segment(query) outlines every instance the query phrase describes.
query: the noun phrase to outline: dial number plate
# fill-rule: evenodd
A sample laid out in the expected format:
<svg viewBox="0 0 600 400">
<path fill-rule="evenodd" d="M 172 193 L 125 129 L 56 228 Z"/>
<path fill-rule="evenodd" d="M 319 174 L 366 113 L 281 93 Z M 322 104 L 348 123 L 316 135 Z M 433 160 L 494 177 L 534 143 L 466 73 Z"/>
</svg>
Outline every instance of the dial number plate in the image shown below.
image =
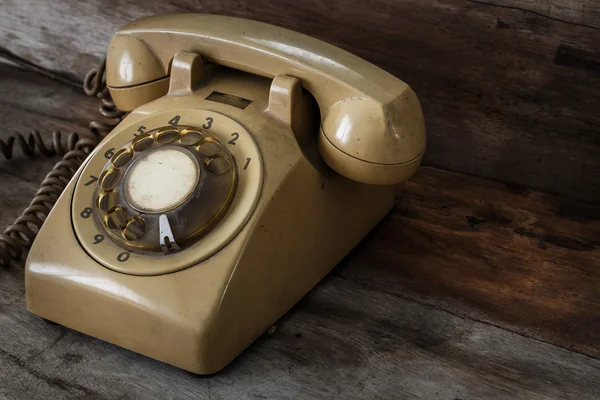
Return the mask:
<svg viewBox="0 0 600 400">
<path fill-rule="evenodd" d="M 183 269 L 203 261 L 221 249 L 238 234 L 250 217 L 258 201 L 262 187 L 263 177 L 263 167 L 259 150 L 252 136 L 238 123 L 226 116 L 212 111 L 192 109 L 165 111 L 134 122 L 127 126 L 121 127 L 107 138 L 94 152 L 80 174 L 74 192 L 71 213 L 75 234 L 87 253 L 105 267 L 121 272 L 134 275 L 152 275 L 168 273 Z M 107 163 L 105 153 L 122 147 L 140 134 L 140 126 L 145 132 L 171 124 L 192 126 L 209 131 L 222 143 L 227 146 L 235 161 L 238 177 L 236 193 L 228 211 L 218 224 L 207 234 L 189 247 L 179 252 L 166 255 L 159 253 L 138 252 L 123 248 L 106 236 L 95 211 L 95 191 L 98 178 Z"/>
</svg>

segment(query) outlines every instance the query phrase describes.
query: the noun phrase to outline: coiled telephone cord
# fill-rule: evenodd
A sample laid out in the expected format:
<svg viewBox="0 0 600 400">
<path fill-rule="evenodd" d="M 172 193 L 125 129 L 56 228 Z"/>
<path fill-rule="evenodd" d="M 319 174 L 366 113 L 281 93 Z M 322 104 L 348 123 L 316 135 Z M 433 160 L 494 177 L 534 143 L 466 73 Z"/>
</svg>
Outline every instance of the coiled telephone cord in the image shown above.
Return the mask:
<svg viewBox="0 0 600 400">
<path fill-rule="evenodd" d="M 90 122 L 89 127 L 92 136 L 81 137 L 76 133 L 70 133 L 65 142 L 61 131 L 53 131 L 51 145 L 46 145 L 38 131 L 32 130 L 28 138 L 19 133 L 8 138 L 6 142 L 0 140 L 0 151 L 8 161 L 13 158 L 13 150 L 18 144 L 24 155 L 33 159 L 36 147 L 41 155 L 48 156 L 59 155 L 63 157 L 46 176 L 30 204 L 12 225 L 8 226 L 0 236 L 0 265 L 8 266 L 11 260 L 19 260 L 26 250 L 30 248 L 37 233 L 59 197 L 81 164 L 96 146 L 122 119 L 125 114 L 116 107 L 109 94 L 105 79 L 105 60 L 98 67 L 93 69 L 86 75 L 83 86 L 85 93 L 89 96 L 97 96 L 101 101 L 99 111 L 107 120 Z"/>
</svg>

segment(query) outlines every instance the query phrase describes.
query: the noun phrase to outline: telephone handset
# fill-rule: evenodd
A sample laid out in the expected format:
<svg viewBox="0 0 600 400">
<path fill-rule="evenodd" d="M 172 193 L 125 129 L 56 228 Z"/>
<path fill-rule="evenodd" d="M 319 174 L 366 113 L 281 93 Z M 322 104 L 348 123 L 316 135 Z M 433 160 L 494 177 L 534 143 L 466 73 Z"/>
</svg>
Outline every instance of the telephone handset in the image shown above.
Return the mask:
<svg viewBox="0 0 600 400">
<path fill-rule="evenodd" d="M 230 17 L 191 14 L 150 17 L 129 24 L 114 35 L 107 52 L 106 81 L 117 108 L 131 112 L 96 148 L 74 177 L 40 231 L 26 261 L 27 308 L 42 317 L 193 372 L 207 374 L 220 370 L 299 300 L 384 217 L 393 204 L 393 184 L 409 178 L 417 169 L 425 148 L 424 121 L 418 99 L 408 85 L 375 66 L 336 47 L 298 33 L 262 23 Z"/>
<path fill-rule="evenodd" d="M 208 15 L 177 15 L 169 17 L 159 16 L 132 23 L 124 27 L 111 41 L 107 55 L 107 84 L 118 108 L 127 112 L 158 97 L 167 94 L 173 49 L 178 48 L 194 52 L 214 63 L 270 78 L 285 74 L 300 80 L 303 88 L 309 91 L 318 103 L 322 119 L 319 143 L 322 156 L 333 169 L 350 179 L 373 184 L 392 184 L 404 180 L 413 174 L 425 149 L 424 122 L 417 97 L 408 85 L 377 67 L 351 54 L 318 40 L 287 30 L 248 20 Z"/>
</svg>

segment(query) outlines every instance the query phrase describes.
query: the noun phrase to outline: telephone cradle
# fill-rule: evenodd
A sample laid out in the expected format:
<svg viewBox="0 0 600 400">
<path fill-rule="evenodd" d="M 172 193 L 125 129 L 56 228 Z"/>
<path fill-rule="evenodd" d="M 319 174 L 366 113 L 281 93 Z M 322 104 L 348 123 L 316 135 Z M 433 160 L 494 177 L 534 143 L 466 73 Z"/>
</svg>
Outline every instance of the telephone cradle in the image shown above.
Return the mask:
<svg viewBox="0 0 600 400">
<path fill-rule="evenodd" d="M 128 24 L 116 33 L 107 50 L 106 81 L 117 108 L 131 113 L 93 151 L 71 181 L 40 230 L 26 262 L 26 298 L 28 310 L 49 320 L 200 375 L 220 371 L 314 287 L 390 210 L 394 200 L 393 185 L 414 175 L 425 150 L 425 125 L 419 101 L 408 85 L 377 67 L 334 46 L 288 30 L 258 22 L 222 16 L 189 14 L 150 17 Z"/>
</svg>

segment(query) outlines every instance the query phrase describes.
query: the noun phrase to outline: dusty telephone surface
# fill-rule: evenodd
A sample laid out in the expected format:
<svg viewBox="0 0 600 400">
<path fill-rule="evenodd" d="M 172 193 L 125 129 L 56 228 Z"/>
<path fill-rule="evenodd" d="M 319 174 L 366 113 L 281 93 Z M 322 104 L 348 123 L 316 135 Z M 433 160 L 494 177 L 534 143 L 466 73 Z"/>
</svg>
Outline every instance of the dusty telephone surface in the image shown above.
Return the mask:
<svg viewBox="0 0 600 400">
<path fill-rule="evenodd" d="M 389 211 L 393 203 L 393 184 L 409 178 L 416 171 L 425 149 L 424 119 L 417 97 L 407 84 L 373 65 L 334 46 L 294 32 L 258 22 L 221 16 L 188 14 L 151 17 L 128 24 L 114 35 L 107 52 L 106 81 L 117 107 L 130 113 L 95 149 L 75 175 L 43 225 L 25 263 L 27 309 L 44 318 L 195 373 L 210 374 L 223 368 L 286 312 L 337 264 Z"/>
</svg>

